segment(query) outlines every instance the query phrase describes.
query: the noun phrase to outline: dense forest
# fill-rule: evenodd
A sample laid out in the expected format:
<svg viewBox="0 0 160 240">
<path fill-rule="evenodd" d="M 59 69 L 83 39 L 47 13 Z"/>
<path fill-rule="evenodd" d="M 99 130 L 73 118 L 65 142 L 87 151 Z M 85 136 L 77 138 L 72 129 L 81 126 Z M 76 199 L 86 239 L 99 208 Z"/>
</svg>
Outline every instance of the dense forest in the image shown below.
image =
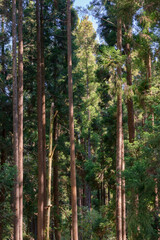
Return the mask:
<svg viewBox="0 0 160 240">
<path fill-rule="evenodd" d="M 92 0 L 85 10 L 74 7 L 74 3 L 69 0 L 0 0 L 0 240 L 105 240 L 160 240 L 160 211 L 159 207 L 160 171 L 160 17 L 160 0 Z M 94 17 L 98 25 L 97 34 L 93 27 L 93 23 L 89 19 L 90 14 Z"/>
</svg>

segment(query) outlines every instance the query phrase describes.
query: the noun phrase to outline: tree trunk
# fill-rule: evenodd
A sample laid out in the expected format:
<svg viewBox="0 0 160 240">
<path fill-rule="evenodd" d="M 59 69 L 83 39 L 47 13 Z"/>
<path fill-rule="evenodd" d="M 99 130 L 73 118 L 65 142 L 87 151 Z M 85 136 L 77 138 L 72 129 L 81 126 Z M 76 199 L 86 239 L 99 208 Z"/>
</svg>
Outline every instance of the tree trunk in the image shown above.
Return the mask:
<svg viewBox="0 0 160 240">
<path fill-rule="evenodd" d="M 0 200 L 1 212 L 3 213 L 4 208 L 5 196 L 5 187 L 2 187 L 0 193 Z M 1 170 L 5 169 L 4 168 L 4 166 L 6 159 L 6 153 L 5 148 L 2 144 L 1 155 L 1 164 L 0 162 Z M 0 240 L 2 240 L 4 225 L 3 219 L 1 217 L 0 222 Z M 5 128 L 3 123 L 2 126 L 2 138 L 4 143 L 5 143 L 6 133 Z"/>
<path fill-rule="evenodd" d="M 152 64 L 151 57 L 151 53 L 150 46 L 148 50 L 147 63 L 147 78 L 148 84 L 150 91 L 151 96 L 152 94 L 151 86 L 152 76 Z M 152 127 L 154 127 L 154 113 L 152 107 L 151 108 L 152 122 Z"/>
<path fill-rule="evenodd" d="M 117 83 L 118 88 L 117 91 L 117 142 L 116 161 L 116 232 L 117 240 L 122 240 L 122 183 L 121 179 L 122 161 L 122 96 L 121 75 L 121 66 L 118 66 L 117 71 L 118 76 Z M 117 22 L 117 46 L 120 51 L 121 51 L 122 43 L 122 34 L 121 23 L 121 19 L 119 18 Z"/>
<path fill-rule="evenodd" d="M 52 114 L 54 114 L 54 103 L 52 103 L 50 113 L 50 124 L 49 141 L 49 149 L 48 166 L 48 174 L 47 195 L 47 203 L 46 220 L 45 239 L 48 240 L 50 239 L 50 219 L 51 201 L 51 187 L 52 169 L 52 162 L 54 153 L 56 146 L 56 144 L 53 150 L 53 129 L 54 117 L 56 117 Z"/>
<path fill-rule="evenodd" d="M 129 95 L 127 102 L 128 121 L 129 138 L 129 141 L 130 143 L 134 142 L 135 135 L 135 131 L 134 114 L 133 101 L 131 97 Z M 130 44 L 129 42 L 131 38 L 131 31 L 130 31 L 126 34 L 128 34 L 128 39 L 127 39 L 128 41 L 126 45 L 126 51 L 127 57 L 126 61 L 127 77 L 127 84 L 129 87 L 132 86 L 132 78 L 131 61 L 131 53 Z M 128 28 L 127 29 L 128 31 Z"/>
<path fill-rule="evenodd" d="M 60 218 L 59 201 L 59 191 L 58 187 L 59 183 L 58 170 L 58 156 L 59 154 L 57 150 L 55 150 L 54 158 L 53 175 L 54 176 L 53 180 L 54 186 L 53 190 L 54 196 L 54 218 L 55 234 L 55 238 L 56 240 L 60 240 L 61 239 L 60 224 Z M 55 144 L 57 144 L 58 138 L 58 125 L 57 118 L 55 118 L 54 131 L 54 140 Z"/>
<path fill-rule="evenodd" d="M 37 28 L 37 102 L 38 122 L 38 240 L 43 240 L 44 236 L 44 172 L 43 143 L 43 134 L 42 115 L 42 80 L 41 61 L 41 32 L 40 13 L 40 4 L 39 0 L 36 0 L 36 8 Z"/>
<path fill-rule="evenodd" d="M 159 197 L 158 184 L 158 179 L 156 178 L 154 179 L 155 183 L 155 210 L 157 214 L 159 210 Z"/>
<path fill-rule="evenodd" d="M 160 235 L 159 220 L 159 198 L 158 183 L 158 179 L 156 178 L 154 179 L 155 185 L 155 216 L 154 220 L 155 228 L 157 231 L 158 236 Z M 160 239 L 159 237 L 158 240 Z"/>
<path fill-rule="evenodd" d="M 1 170 L 3 170 L 3 167 L 6 160 L 6 155 L 5 144 L 6 134 L 5 121 L 5 117 L 2 122 L 2 138 L 1 155 L 1 160 L 0 167 L 1 165 Z M 1 30 L 2 38 L 3 38 L 2 41 L 1 55 L 2 63 L 2 69 L 1 73 L 5 80 L 5 61 L 4 38 L 4 16 L 2 16 L 2 23 L 1 27 L 2 31 Z M 0 192 L 0 200 L 1 212 L 3 213 L 5 198 L 5 187 L 2 187 L 1 191 Z M 2 218 L 0 220 L 0 240 L 2 239 L 3 233 L 4 223 Z M 4 112 L 5 111 L 5 107 L 2 107 L 2 111 Z"/>
<path fill-rule="evenodd" d="M 68 58 L 68 85 L 69 105 L 69 119 L 70 139 L 70 146 L 71 166 L 71 194 L 72 214 L 72 226 L 73 236 L 73 240 L 78 240 L 78 228 L 77 209 L 77 196 L 76 177 L 76 171 L 75 152 L 74 133 L 74 128 L 73 109 L 73 88 L 72 83 L 73 85 L 72 76 L 72 63 L 71 44 L 71 7 L 70 0 L 67 0 L 67 38 Z"/>
<path fill-rule="evenodd" d="M 90 96 L 89 89 L 89 77 L 88 62 L 88 57 L 86 53 L 86 69 L 87 83 L 86 81 L 87 89 L 87 100 L 89 101 Z M 88 207 L 90 212 L 91 204 L 91 189 L 89 185 L 87 183 L 86 191 L 87 189 L 86 196 L 87 201 L 87 205 Z M 91 160 L 91 149 L 90 134 L 90 128 L 89 126 L 88 133 L 88 160 Z M 88 106 L 88 121 L 89 123 L 91 119 L 90 115 L 89 104 Z"/>
<path fill-rule="evenodd" d="M 125 240 L 126 240 L 126 202 L 125 187 L 125 179 L 123 176 L 122 181 L 122 239 Z M 125 166 L 124 151 L 124 144 L 123 129 L 122 132 L 122 172 L 125 171 Z"/>
<path fill-rule="evenodd" d="M 44 173 L 44 232 L 46 228 L 46 224 L 47 204 L 47 197 L 46 195 L 47 193 L 46 188 L 47 190 L 46 183 L 46 118 L 45 101 L 45 71 L 44 54 L 44 33 L 43 35 L 44 29 L 43 16 L 44 4 L 44 0 L 40 0 L 40 22 L 41 46 L 41 69 L 42 87 L 42 137 L 43 151 L 43 155 Z"/>
<path fill-rule="evenodd" d="M 12 41 L 13 61 L 13 70 L 12 68 L 13 74 L 13 150 L 14 162 L 17 168 L 17 171 L 15 179 L 14 198 L 14 209 L 15 213 L 14 224 L 14 238 L 15 240 L 19 240 L 19 187 L 18 164 L 18 102 L 17 83 L 17 65 L 16 60 L 17 62 L 16 49 L 16 4 L 16 0 L 13 0 L 12 3 Z"/>
<path fill-rule="evenodd" d="M 19 240 L 22 240 L 23 238 L 23 36 L 22 27 L 23 21 L 22 17 L 23 13 L 22 0 L 19 0 L 19 8 L 18 15 L 19 17 L 18 22 L 18 36 L 19 40 L 18 57 L 18 134 L 19 152 Z"/>
</svg>

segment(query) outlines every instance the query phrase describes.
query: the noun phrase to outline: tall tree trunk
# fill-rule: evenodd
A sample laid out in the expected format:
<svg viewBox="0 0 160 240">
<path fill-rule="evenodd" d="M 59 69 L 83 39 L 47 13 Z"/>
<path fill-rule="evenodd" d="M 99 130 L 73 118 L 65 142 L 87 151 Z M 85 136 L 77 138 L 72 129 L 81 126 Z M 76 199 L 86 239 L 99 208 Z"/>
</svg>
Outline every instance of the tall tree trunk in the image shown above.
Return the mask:
<svg viewBox="0 0 160 240">
<path fill-rule="evenodd" d="M 72 224 L 73 240 L 78 240 L 78 227 L 77 208 L 77 196 L 76 177 L 76 171 L 75 152 L 74 133 L 74 128 L 73 109 L 73 92 L 72 69 L 72 65 L 71 38 L 71 7 L 70 0 L 67 0 L 67 38 L 68 58 L 68 85 L 69 105 L 69 119 L 70 139 L 70 146 L 71 166 L 71 195 L 72 215 Z"/>
<path fill-rule="evenodd" d="M 41 61 L 41 32 L 40 13 L 40 4 L 39 0 L 36 0 L 36 8 L 37 28 L 37 102 L 38 122 L 38 240 L 43 240 L 44 236 L 44 160 L 43 155 L 44 157 L 43 150 L 43 134 L 42 115 L 42 80 Z"/>
<path fill-rule="evenodd" d="M 6 132 L 5 123 L 5 119 L 3 119 L 2 124 L 2 138 L 1 155 L 1 161 L 0 165 L 2 170 L 3 170 L 3 167 L 6 160 L 6 153 L 5 146 Z M 1 27 L 2 31 L 1 30 L 2 38 L 2 44 L 1 53 L 2 65 L 2 69 L 1 73 L 5 80 L 5 61 L 4 38 L 4 16 L 2 16 L 2 23 Z M 0 200 L 1 212 L 3 213 L 5 198 L 5 187 L 2 187 L 1 191 L 0 192 Z M 3 231 L 4 225 L 2 217 L 0 220 L 0 240 L 1 240 L 3 235 Z M 2 107 L 2 111 L 4 112 L 5 111 L 5 107 Z M 5 93 L 5 90 L 4 91 Z"/>
<path fill-rule="evenodd" d="M 14 161 L 17 168 L 17 171 L 15 179 L 14 198 L 14 209 L 15 213 L 14 224 L 14 238 L 15 240 L 19 240 L 19 224 L 20 226 L 19 219 L 19 183 L 18 168 L 19 170 L 18 161 L 18 102 L 17 83 L 17 65 L 16 60 L 17 62 L 16 47 L 16 4 L 16 0 L 13 0 L 12 3 L 12 42 L 13 60 L 13 64 L 12 68 L 13 74 L 13 151 Z"/>
<path fill-rule="evenodd" d="M 89 77 L 88 62 L 88 57 L 86 52 L 86 69 L 87 83 L 86 81 L 87 89 L 87 100 L 89 101 L 90 96 L 89 89 Z M 91 190 L 90 186 L 86 183 L 86 191 L 87 189 L 86 194 L 87 205 L 88 207 L 90 212 L 91 204 Z M 90 133 L 90 128 L 89 126 L 88 133 L 88 159 L 91 160 L 91 148 Z M 89 123 L 91 119 L 90 115 L 89 104 L 88 106 L 88 121 Z"/>
<path fill-rule="evenodd" d="M 1 154 L 1 164 L 0 162 L 1 170 L 5 169 L 4 168 L 4 166 L 6 159 L 6 155 L 5 146 L 2 145 Z M 0 200 L 1 212 L 3 213 L 5 198 L 5 187 L 2 187 L 0 193 Z M 0 221 L 0 240 L 2 240 L 4 225 L 3 218 L 1 218 Z M 3 122 L 2 127 L 2 136 L 3 142 L 5 145 L 6 132 L 5 127 Z"/>
<path fill-rule="evenodd" d="M 19 5 L 18 18 L 19 16 L 18 23 L 18 38 L 19 42 L 18 55 L 18 134 L 19 152 L 19 240 L 22 240 L 23 238 L 23 36 L 22 27 L 23 21 L 22 17 L 23 13 L 22 0 L 19 0 Z"/>
<path fill-rule="evenodd" d="M 116 232 L 117 240 L 122 240 L 122 183 L 121 179 L 122 161 L 122 96 L 121 75 L 121 66 L 118 66 L 117 71 L 118 76 L 117 83 L 118 88 L 117 91 L 117 142 L 116 161 Z M 119 18 L 117 22 L 117 46 L 120 51 L 121 51 L 122 43 L 122 34 L 121 19 Z"/>
<path fill-rule="evenodd" d="M 125 187 L 125 179 L 123 176 L 122 181 L 122 239 L 125 240 L 126 240 L 126 202 Z M 123 129 L 122 132 L 122 172 L 125 171 L 125 166 L 124 151 L 124 142 Z"/>
<path fill-rule="evenodd" d="M 47 205 L 46 220 L 45 239 L 48 240 L 50 239 L 50 219 L 51 201 L 51 187 L 52 169 L 52 162 L 54 153 L 56 146 L 55 144 L 54 149 L 53 148 L 53 129 L 54 117 L 56 117 L 52 114 L 54 114 L 54 103 L 52 103 L 50 113 L 50 124 L 49 141 L 49 149 L 48 166 L 48 174 L 47 195 Z"/>
<path fill-rule="evenodd" d="M 158 179 L 156 178 L 154 179 L 155 183 L 155 211 L 158 212 L 159 208 L 159 197 L 158 184 Z"/>
<path fill-rule="evenodd" d="M 151 55 L 151 51 L 149 46 L 148 48 L 147 63 L 147 76 L 148 86 L 150 90 L 150 94 L 152 95 L 151 87 L 152 77 L 152 66 Z M 154 127 L 154 113 L 152 107 L 151 108 L 152 122 L 152 127 Z"/>
<path fill-rule="evenodd" d="M 128 120 L 129 139 L 130 144 L 131 143 L 134 142 L 135 135 L 135 131 L 134 114 L 133 101 L 131 97 L 128 97 L 127 104 Z M 128 27 L 127 30 L 130 31 L 126 34 L 128 35 L 127 38 L 128 41 L 126 45 L 126 51 L 127 57 L 126 61 L 127 77 L 127 84 L 128 86 L 132 86 L 132 77 L 131 60 L 131 55 L 130 42 L 129 44 L 131 37 L 131 30 L 128 30 Z"/>
<path fill-rule="evenodd" d="M 61 239 L 60 224 L 60 217 L 59 200 L 59 191 L 58 187 L 59 183 L 58 172 L 58 159 L 59 155 L 58 150 L 55 150 L 53 166 L 53 177 L 54 175 L 53 182 L 54 186 L 53 190 L 54 196 L 54 216 L 55 234 L 55 238 L 56 240 L 60 240 Z M 54 131 L 54 142 L 56 146 L 58 139 L 58 131 L 59 131 L 58 127 L 58 123 L 57 118 L 55 118 Z"/>
<path fill-rule="evenodd" d="M 158 215 L 159 211 L 159 193 L 158 189 L 159 191 L 158 186 L 158 179 L 156 178 L 154 179 L 155 185 L 155 218 L 154 223 L 155 221 L 155 227 L 157 231 L 158 235 L 160 233 L 159 222 L 159 215 L 158 217 L 159 213 Z M 158 240 L 160 239 L 159 237 Z"/>
<path fill-rule="evenodd" d="M 42 86 L 42 134 L 43 150 L 44 174 L 44 232 L 46 228 L 46 222 L 47 206 L 46 208 L 47 203 L 47 199 L 46 194 L 47 194 L 46 189 L 46 118 L 45 101 L 45 71 L 44 54 L 44 22 L 43 18 L 44 4 L 44 0 L 40 0 L 40 19 L 41 43 L 41 68 Z"/>
</svg>

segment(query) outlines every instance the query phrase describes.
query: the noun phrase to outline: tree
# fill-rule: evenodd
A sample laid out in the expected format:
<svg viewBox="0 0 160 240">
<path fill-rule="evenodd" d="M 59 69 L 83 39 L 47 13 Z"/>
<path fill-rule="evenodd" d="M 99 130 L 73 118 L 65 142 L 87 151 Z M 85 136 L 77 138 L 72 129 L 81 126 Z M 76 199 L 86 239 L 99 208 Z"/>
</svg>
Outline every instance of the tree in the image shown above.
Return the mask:
<svg viewBox="0 0 160 240">
<path fill-rule="evenodd" d="M 121 180 L 122 180 L 121 176 L 122 166 L 122 140 L 123 142 L 122 135 L 122 95 L 121 75 L 121 66 L 118 66 L 117 71 L 118 78 L 117 81 L 118 86 L 117 101 L 117 144 L 116 163 L 116 169 L 117 173 L 116 182 L 117 183 L 116 190 L 116 222 L 117 236 L 117 240 L 122 240 L 122 184 Z M 121 52 L 122 44 L 122 29 L 121 31 L 122 25 L 121 27 L 122 22 L 120 18 L 118 18 L 117 23 L 117 47 Z"/>
<path fill-rule="evenodd" d="M 67 39 L 68 59 L 68 85 L 69 105 L 69 119 L 70 139 L 70 147 L 71 167 L 71 194 L 72 214 L 72 232 L 73 240 L 78 240 L 78 228 L 77 209 L 77 197 L 76 178 L 76 172 L 75 153 L 74 133 L 74 128 L 73 101 L 73 93 L 72 70 L 72 65 L 71 38 L 71 7 L 70 0 L 67 0 Z"/>
<path fill-rule="evenodd" d="M 42 48 L 41 43 L 42 45 L 41 38 L 41 31 L 40 12 L 40 4 L 39 0 L 37 0 L 36 3 L 36 7 L 37 27 L 37 102 L 38 122 L 38 238 L 39 240 L 43 240 L 44 236 L 44 197 L 45 193 L 44 184 L 45 179 L 44 178 L 44 161 L 43 142 L 43 136 L 42 107 L 42 67 L 41 62 L 42 64 L 41 54 Z"/>
<path fill-rule="evenodd" d="M 22 21 L 23 9 L 22 4 L 22 0 L 19 0 L 18 11 L 19 20 L 18 23 L 18 37 L 19 41 L 18 58 L 18 142 L 19 146 L 18 151 L 19 164 L 18 162 L 19 180 L 19 220 L 20 224 L 19 229 L 19 240 L 22 240 L 23 238 L 23 40 L 22 25 L 23 25 Z"/>
<path fill-rule="evenodd" d="M 57 114 L 57 111 L 54 116 L 54 103 L 52 103 L 50 111 L 50 124 L 49 141 L 49 149 L 48 164 L 48 168 L 47 187 L 47 207 L 46 220 L 45 239 L 48 240 L 50 239 L 50 217 L 51 203 L 51 186 L 52 168 L 52 164 L 54 153 L 56 148 L 56 144 L 53 149 L 53 128 L 54 120 Z M 56 224 L 55 227 L 57 227 Z"/>
<path fill-rule="evenodd" d="M 60 240 L 61 239 L 60 222 L 60 215 L 59 192 L 59 171 L 58 173 L 59 165 L 58 167 L 59 161 L 59 153 L 57 149 L 55 149 L 54 156 L 53 155 L 54 160 L 53 167 L 53 173 L 54 177 L 53 181 L 54 187 L 53 191 L 54 195 L 54 218 L 55 232 L 55 236 L 56 240 Z M 54 126 L 54 143 L 56 147 L 58 143 L 59 130 L 59 126 L 58 119 L 55 111 Z"/>
<path fill-rule="evenodd" d="M 12 67 L 13 75 L 13 143 L 14 161 L 17 168 L 17 173 L 15 178 L 15 182 L 14 201 L 15 214 L 14 227 L 14 240 L 19 239 L 19 178 L 18 171 L 19 167 L 18 162 L 18 108 L 17 104 L 18 100 L 17 87 L 17 73 L 16 54 L 16 10 L 16 0 L 13 0 L 12 5 L 12 33 L 13 41 L 12 39 L 13 53 L 13 69 Z"/>
</svg>

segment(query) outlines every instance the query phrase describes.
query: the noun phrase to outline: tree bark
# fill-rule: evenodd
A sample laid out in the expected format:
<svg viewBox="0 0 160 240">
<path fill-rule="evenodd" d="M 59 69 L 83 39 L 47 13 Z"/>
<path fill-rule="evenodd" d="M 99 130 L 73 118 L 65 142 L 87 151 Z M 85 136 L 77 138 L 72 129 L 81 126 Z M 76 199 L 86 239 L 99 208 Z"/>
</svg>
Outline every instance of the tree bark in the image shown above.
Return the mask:
<svg viewBox="0 0 160 240">
<path fill-rule="evenodd" d="M 44 166 L 43 141 L 43 134 L 42 115 L 42 79 L 41 60 L 41 31 L 40 12 L 40 4 L 39 0 L 36 0 L 36 8 L 37 28 L 37 102 L 38 122 L 38 240 L 43 240 L 44 238 Z"/>
<path fill-rule="evenodd" d="M 159 196 L 158 192 L 159 194 L 158 187 L 158 179 L 156 178 L 154 179 L 155 183 L 155 209 L 156 213 L 158 213 L 159 207 Z"/>
<path fill-rule="evenodd" d="M 19 217 L 19 181 L 18 168 L 19 170 L 18 161 L 18 101 L 17 82 L 17 65 L 16 60 L 17 62 L 16 47 L 16 36 L 17 38 L 16 29 L 16 0 L 13 0 L 12 3 L 12 42 L 13 60 L 13 64 L 12 69 L 13 73 L 13 150 L 14 162 L 17 168 L 17 171 L 15 179 L 14 198 L 14 210 L 15 214 L 14 223 L 14 238 L 15 240 L 19 240 L 19 224 L 20 226 Z"/>
<path fill-rule="evenodd" d="M 2 125 L 2 138 L 1 155 L 1 164 L 0 162 L 1 170 L 5 169 L 3 167 L 5 163 L 6 159 L 5 141 L 6 137 L 5 118 L 4 120 L 3 118 Z M 2 63 L 2 69 L 1 73 L 5 80 L 5 53 L 4 46 L 5 48 L 4 39 L 4 16 L 2 16 L 2 23 L 1 27 L 2 31 L 1 30 L 2 38 L 3 38 L 2 41 L 1 55 Z M 5 199 L 5 187 L 2 187 L 0 193 L 0 200 L 1 212 L 3 212 Z M 2 217 L 0 220 L 0 240 L 2 239 L 3 233 L 4 223 Z M 5 111 L 5 107 L 2 107 L 3 112 Z"/>
<path fill-rule="evenodd" d="M 122 239 L 125 240 L 126 240 L 126 202 L 125 187 L 125 179 L 123 176 L 122 181 Z M 125 171 L 125 166 L 124 151 L 124 142 L 123 129 L 122 132 L 122 172 Z"/>
<path fill-rule="evenodd" d="M 46 228 L 46 222 L 47 206 L 47 193 L 46 188 L 47 190 L 46 183 L 47 180 L 46 175 L 46 117 L 45 100 L 45 70 L 44 53 L 44 22 L 43 18 L 44 4 L 44 0 L 40 0 L 40 22 L 41 46 L 41 69 L 42 87 L 42 137 L 43 151 L 43 155 L 44 173 L 44 232 Z"/>
<path fill-rule="evenodd" d="M 87 100 L 89 101 L 90 96 L 89 89 L 89 77 L 88 62 L 88 57 L 86 52 L 86 78 L 87 82 L 86 80 L 87 90 Z M 87 189 L 86 193 L 87 205 L 89 209 L 90 212 L 91 204 L 91 190 L 90 186 L 86 183 L 87 187 L 86 185 L 86 191 Z M 91 148 L 90 133 L 90 128 L 89 126 L 88 133 L 88 160 L 91 160 Z M 88 121 L 89 123 L 91 119 L 90 115 L 89 104 L 88 106 Z"/>
<path fill-rule="evenodd" d="M 117 240 L 122 240 L 122 183 L 121 179 L 122 161 L 122 96 L 121 75 L 121 66 L 118 66 L 117 71 L 118 78 L 117 81 L 117 87 L 118 85 L 117 94 L 117 142 L 116 161 L 116 232 Z M 122 34 L 121 19 L 119 18 L 117 22 L 117 47 L 121 52 L 122 44 Z"/>
<path fill-rule="evenodd" d="M 52 162 L 54 153 L 56 146 L 55 144 L 54 149 L 53 148 L 53 129 L 54 117 L 56 117 L 52 114 L 54 114 L 54 103 L 52 103 L 50 111 L 50 124 L 49 141 L 49 149 L 48 166 L 48 178 L 47 191 L 47 205 L 46 220 L 45 239 L 48 240 L 50 239 L 50 217 L 51 203 L 51 187 L 52 169 Z"/>
<path fill-rule="evenodd" d="M 148 48 L 150 49 L 148 49 L 147 64 L 147 78 L 148 84 L 150 91 L 151 96 L 152 94 L 151 86 L 152 76 L 152 66 L 151 55 L 151 51 L 149 46 Z M 152 123 L 152 127 L 154 127 L 154 112 L 151 106 Z"/>
<path fill-rule="evenodd" d="M 18 23 L 18 38 L 19 42 L 18 55 L 18 134 L 19 152 L 19 240 L 23 240 L 23 36 L 22 27 L 23 21 L 22 17 L 23 13 L 22 0 L 19 0 L 18 13 L 18 18 L 19 16 Z"/>
<path fill-rule="evenodd" d="M 71 7 L 70 0 L 67 0 L 67 38 L 68 58 L 68 85 L 69 105 L 69 119 L 70 139 L 70 146 L 71 166 L 71 195 L 72 215 L 72 224 L 73 240 L 78 240 L 78 227 L 77 208 L 77 196 L 76 177 L 76 171 L 75 152 L 74 133 L 74 128 L 73 109 L 73 92 L 72 69 L 72 63 L 71 44 Z"/>
<path fill-rule="evenodd" d="M 5 187 L 2 187 L 0 193 L 0 201 L 1 211 L 2 213 L 4 209 L 5 195 Z M 0 163 L 2 171 L 4 169 L 4 165 L 6 160 L 6 153 L 5 148 L 2 144 L 1 155 L 1 163 Z M 1 217 L 0 222 L 0 240 L 2 240 L 4 225 L 3 219 Z M 2 127 L 2 135 L 3 141 L 5 144 L 6 132 L 5 127 L 3 122 Z"/>
<path fill-rule="evenodd" d="M 128 121 L 129 138 L 129 142 L 132 143 L 134 142 L 135 135 L 135 131 L 134 114 L 133 101 L 131 97 L 129 96 L 128 95 L 127 105 Z M 126 61 L 127 77 L 127 84 L 129 87 L 132 86 L 132 77 L 131 60 L 131 53 L 130 44 L 129 42 L 131 38 L 131 31 L 127 29 L 130 32 L 126 33 L 128 34 L 127 39 L 128 41 L 126 45 L 126 51 L 127 57 Z"/>
<path fill-rule="evenodd" d="M 53 172 L 54 178 L 53 177 L 54 186 L 53 190 L 54 194 L 54 216 L 55 234 L 55 238 L 56 240 L 60 240 L 61 239 L 60 224 L 60 217 L 59 200 L 59 191 L 58 187 L 59 185 L 58 168 L 58 159 L 59 155 L 58 150 L 55 150 L 54 159 L 53 165 L 54 164 L 53 168 Z M 59 131 L 58 127 L 58 123 L 57 118 L 55 118 L 54 131 L 54 142 L 56 146 L 58 139 L 58 131 Z"/>
</svg>

